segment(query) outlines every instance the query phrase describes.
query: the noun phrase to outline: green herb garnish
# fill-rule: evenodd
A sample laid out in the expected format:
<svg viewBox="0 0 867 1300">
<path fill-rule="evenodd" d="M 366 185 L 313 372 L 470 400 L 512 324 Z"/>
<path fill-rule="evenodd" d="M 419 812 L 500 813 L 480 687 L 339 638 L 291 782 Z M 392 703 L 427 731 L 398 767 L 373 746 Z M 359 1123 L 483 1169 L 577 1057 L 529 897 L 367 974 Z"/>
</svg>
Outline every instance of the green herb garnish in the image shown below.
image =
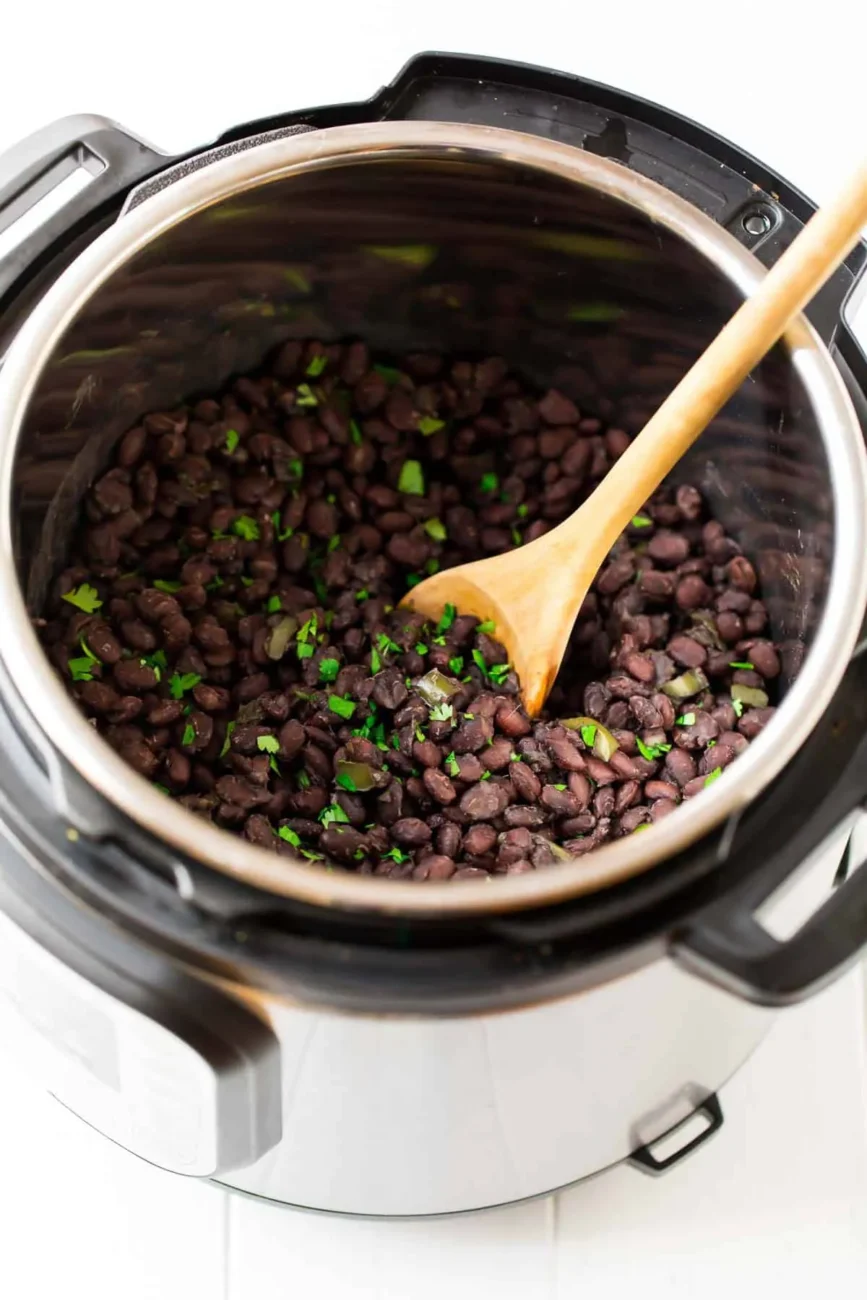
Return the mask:
<svg viewBox="0 0 867 1300">
<path fill-rule="evenodd" d="M 322 824 L 326 828 L 334 823 L 348 823 L 349 819 L 346 813 L 340 805 L 335 803 L 330 803 L 319 815 L 318 819 Z"/>
<path fill-rule="evenodd" d="M 182 582 L 174 580 L 154 579 L 152 585 L 159 590 L 169 594 L 173 594 L 179 590 L 184 584 Z"/>
<path fill-rule="evenodd" d="M 180 700 L 186 692 L 192 689 L 202 681 L 201 676 L 194 673 L 181 674 L 175 672 L 169 680 L 169 688 L 172 699 Z"/>
<path fill-rule="evenodd" d="M 446 770 L 450 776 L 455 777 L 460 776 L 460 766 L 453 750 L 447 756 L 445 760 Z"/>
<path fill-rule="evenodd" d="M 338 695 L 329 695 L 328 700 L 328 706 L 331 711 L 342 718 L 347 719 L 352 718 L 356 707 L 355 703 L 349 699 Z"/>
<path fill-rule="evenodd" d="M 376 645 L 377 649 L 383 654 L 390 652 L 401 653 L 401 647 L 388 636 L 388 634 L 383 632 L 377 636 Z"/>
<path fill-rule="evenodd" d="M 349 429 L 351 441 L 356 445 L 362 445 L 362 434 L 359 426 L 356 420 L 351 419 L 349 423 Z"/>
<path fill-rule="evenodd" d="M 73 605 L 83 612 L 90 614 L 102 606 L 103 602 L 99 599 L 97 589 L 84 582 L 78 587 L 63 595 L 62 599 Z"/>
<path fill-rule="evenodd" d="M 285 530 L 281 528 L 281 511 L 274 511 L 271 515 L 271 520 L 277 540 L 282 541 L 286 540 L 292 536 L 294 532 L 293 527 L 287 527 Z"/>
<path fill-rule="evenodd" d="M 185 727 L 182 737 L 182 746 L 190 746 L 194 741 L 196 737 L 196 732 L 193 724 L 188 723 Z"/>
<path fill-rule="evenodd" d="M 363 602 L 369 599 L 369 591 L 366 589 L 362 589 L 356 593 L 355 598 L 357 602 Z"/>
<path fill-rule="evenodd" d="M 418 460 L 405 460 L 401 469 L 397 486 L 398 491 L 404 494 L 424 496 L 425 490 L 425 481 L 422 466 Z"/>
<path fill-rule="evenodd" d="M 306 368 L 305 373 L 308 377 L 315 378 L 320 376 L 326 367 L 327 363 L 327 357 L 321 353 L 312 358 Z"/>
<path fill-rule="evenodd" d="M 301 642 L 298 642 L 296 646 L 296 652 L 298 660 L 304 660 L 310 658 L 315 653 L 315 648 L 313 645 Z"/>
<path fill-rule="evenodd" d="M 334 658 L 324 658 L 320 661 L 319 668 L 319 672 L 320 680 L 327 683 L 333 682 L 336 678 L 340 669 L 340 665 L 338 660 Z"/>
<path fill-rule="evenodd" d="M 744 707 L 744 702 L 739 699 L 732 699 L 732 706 L 737 718 L 739 718 L 743 715 Z"/>
<path fill-rule="evenodd" d="M 296 393 L 296 405 L 305 408 L 310 408 L 318 406 L 319 402 L 318 398 L 314 393 L 309 384 L 302 383 L 297 386 Z"/>
<path fill-rule="evenodd" d="M 73 681 L 88 681 L 93 680 L 93 669 L 99 661 L 90 654 L 68 660 L 68 665 Z"/>
<path fill-rule="evenodd" d="M 300 789 L 309 789 L 311 784 L 310 778 L 306 771 L 302 770 L 297 773 L 296 781 Z"/>
<path fill-rule="evenodd" d="M 445 702 L 442 702 L 432 707 L 429 714 L 431 721 L 450 721 L 454 716 L 454 711 L 453 706 Z"/>
<path fill-rule="evenodd" d="M 429 436 L 441 429 L 445 427 L 445 421 L 429 416 L 421 416 L 418 421 L 418 430 L 425 436 Z"/>
<path fill-rule="evenodd" d="M 410 854 L 404 852 L 397 847 L 393 847 L 380 856 L 384 859 L 390 859 L 397 863 L 402 863 L 410 860 Z"/>
<path fill-rule="evenodd" d="M 644 514 L 637 514 L 631 518 L 631 525 L 635 528 L 639 529 L 649 527 L 653 525 L 653 520 L 648 516 Z"/>
<path fill-rule="evenodd" d="M 455 605 L 447 603 L 439 620 L 436 627 L 437 632 L 441 633 L 447 631 L 453 624 L 455 620 L 457 611 Z"/>
<path fill-rule="evenodd" d="M 558 791 L 564 791 L 568 788 L 565 783 L 556 783 L 553 788 Z"/>
<path fill-rule="evenodd" d="M 583 742 L 588 748 L 592 748 L 595 742 L 597 731 L 597 726 L 592 724 L 585 724 L 580 727 L 580 734 Z"/>
<path fill-rule="evenodd" d="M 672 746 L 668 743 L 649 746 L 642 741 L 639 737 L 636 737 L 636 743 L 640 753 L 647 761 L 653 761 L 665 753 L 671 750 Z"/>
<path fill-rule="evenodd" d="M 491 666 L 488 671 L 488 675 L 491 681 L 496 685 L 501 685 L 507 678 L 511 671 L 511 664 L 496 664 Z"/>
<path fill-rule="evenodd" d="M 233 454 L 239 445 L 240 437 L 239 433 L 233 427 L 226 431 L 225 440 L 225 446 L 229 454 Z"/>
<path fill-rule="evenodd" d="M 257 521 L 252 517 L 248 515 L 241 515 L 232 523 L 232 531 L 241 538 L 248 541 L 255 541 L 259 539 L 260 535 L 260 530 Z"/>
<path fill-rule="evenodd" d="M 731 661 L 728 667 L 735 669 L 740 669 L 744 670 L 755 671 L 754 664 L 748 661 Z"/>
<path fill-rule="evenodd" d="M 496 492 L 499 486 L 499 478 L 497 474 L 493 472 L 486 472 L 480 477 L 479 486 L 481 492 L 488 494 Z"/>
<path fill-rule="evenodd" d="M 488 781 L 491 777 L 491 772 L 486 770 L 482 773 L 480 777 L 480 781 Z"/>
<path fill-rule="evenodd" d="M 704 788 L 706 788 L 720 777 L 722 774 L 723 769 L 721 767 L 717 767 L 710 773 L 706 777 L 704 783 Z"/>
<path fill-rule="evenodd" d="M 230 721 L 227 726 L 224 740 L 219 757 L 221 758 L 225 756 L 230 747 L 232 733 L 233 733 L 237 724 L 235 721 Z"/>
<path fill-rule="evenodd" d="M 442 542 L 446 540 L 447 536 L 447 531 L 443 523 L 437 518 L 432 518 L 424 523 L 423 527 L 425 531 L 433 540 Z"/>
<path fill-rule="evenodd" d="M 279 838 L 280 838 L 294 847 L 298 848 L 301 844 L 300 836 L 295 831 L 290 828 L 282 825 L 277 832 Z"/>
<path fill-rule="evenodd" d="M 676 725 L 690 726 L 694 725 L 696 720 L 696 716 L 694 712 L 687 712 L 676 719 Z"/>
<path fill-rule="evenodd" d="M 478 624 L 475 630 L 477 634 L 490 634 L 496 632 L 496 624 L 491 620 L 487 620 Z"/>
<path fill-rule="evenodd" d="M 464 660 L 462 656 L 454 656 L 448 662 L 448 666 L 453 675 L 460 676 L 463 669 Z"/>
<path fill-rule="evenodd" d="M 260 735 L 257 739 L 257 747 L 259 751 L 270 754 L 276 754 L 279 750 L 279 740 L 273 735 L 266 734 Z"/>
<path fill-rule="evenodd" d="M 519 518 L 525 518 L 528 513 L 528 506 L 524 503 L 518 505 L 517 510 L 517 514 Z"/>
</svg>

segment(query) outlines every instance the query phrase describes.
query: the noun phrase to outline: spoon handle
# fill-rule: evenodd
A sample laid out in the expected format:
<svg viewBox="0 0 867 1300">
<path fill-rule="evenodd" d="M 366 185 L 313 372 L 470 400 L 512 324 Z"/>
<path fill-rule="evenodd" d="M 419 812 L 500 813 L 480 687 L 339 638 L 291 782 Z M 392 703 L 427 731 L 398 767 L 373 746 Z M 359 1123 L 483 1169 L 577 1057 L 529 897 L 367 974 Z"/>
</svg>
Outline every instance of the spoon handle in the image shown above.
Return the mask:
<svg viewBox="0 0 867 1300">
<path fill-rule="evenodd" d="M 589 499 L 561 528 L 581 538 L 584 551 L 591 536 L 599 541 L 596 562 L 600 564 L 618 535 L 761 359 L 770 350 L 805 304 L 813 297 L 853 247 L 867 221 L 867 161 L 866 157 L 840 193 L 814 216 L 660 406 Z"/>
</svg>

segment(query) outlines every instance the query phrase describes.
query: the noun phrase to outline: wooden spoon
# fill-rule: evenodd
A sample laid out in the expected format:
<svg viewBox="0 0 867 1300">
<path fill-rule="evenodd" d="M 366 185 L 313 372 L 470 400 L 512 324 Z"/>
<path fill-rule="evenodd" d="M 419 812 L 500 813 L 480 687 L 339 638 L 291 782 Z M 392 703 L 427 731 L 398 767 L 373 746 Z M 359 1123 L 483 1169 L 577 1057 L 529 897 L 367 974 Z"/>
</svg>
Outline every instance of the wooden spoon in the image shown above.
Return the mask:
<svg viewBox="0 0 867 1300">
<path fill-rule="evenodd" d="M 837 198 L 816 214 L 662 404 L 590 496 L 572 515 L 549 533 L 508 553 L 448 569 L 424 580 L 407 594 L 401 604 L 437 620 L 448 602 L 460 612 L 493 622 L 521 682 L 524 706 L 532 716 L 540 710 L 557 674 L 579 609 L 594 578 L 618 536 L 716 414 L 854 246 L 867 219 L 867 159 Z"/>
</svg>

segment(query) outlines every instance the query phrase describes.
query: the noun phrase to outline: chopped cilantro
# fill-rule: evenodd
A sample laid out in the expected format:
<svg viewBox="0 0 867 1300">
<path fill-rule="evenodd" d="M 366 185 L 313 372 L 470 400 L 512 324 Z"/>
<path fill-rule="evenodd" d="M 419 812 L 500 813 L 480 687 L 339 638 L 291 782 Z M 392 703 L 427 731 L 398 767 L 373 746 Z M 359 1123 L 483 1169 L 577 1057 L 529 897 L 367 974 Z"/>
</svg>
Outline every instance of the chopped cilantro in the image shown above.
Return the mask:
<svg viewBox="0 0 867 1300">
<path fill-rule="evenodd" d="M 634 528 L 644 528 L 652 526 L 653 520 L 648 516 L 644 514 L 637 514 L 632 517 L 631 524 Z"/>
<path fill-rule="evenodd" d="M 416 653 L 422 656 L 428 653 L 429 649 L 427 645 L 422 642 L 417 642 L 414 648 Z"/>
<path fill-rule="evenodd" d="M 196 737 L 196 732 L 193 724 L 188 723 L 185 727 L 182 737 L 182 746 L 190 746 L 194 741 Z"/>
<path fill-rule="evenodd" d="M 89 681 L 93 680 L 93 675 L 92 671 L 94 667 L 99 661 L 87 653 L 87 655 L 68 660 L 68 665 L 73 681 Z"/>
<path fill-rule="evenodd" d="M 341 538 L 339 534 L 334 534 L 329 540 L 327 547 L 327 553 L 330 553 L 338 549 L 341 543 Z"/>
<path fill-rule="evenodd" d="M 448 666 L 453 675 L 458 676 L 462 673 L 464 661 L 462 656 L 454 656 L 448 661 Z"/>
<path fill-rule="evenodd" d="M 281 528 L 281 513 L 279 510 L 273 512 L 271 516 L 271 520 L 277 540 L 282 541 L 286 540 L 292 536 L 294 532 L 293 527 Z"/>
<path fill-rule="evenodd" d="M 423 470 L 420 461 L 409 459 L 404 462 L 400 472 L 397 488 L 402 494 L 423 496 L 425 492 L 425 483 Z"/>
<path fill-rule="evenodd" d="M 672 746 L 668 743 L 648 746 L 638 737 L 636 737 L 637 746 L 642 756 L 648 761 L 652 761 L 671 750 Z"/>
<path fill-rule="evenodd" d="M 318 630 L 318 624 L 316 614 L 313 614 L 301 627 L 297 634 L 297 641 L 301 643 L 307 642 L 312 638 L 316 637 Z"/>
<path fill-rule="evenodd" d="M 553 788 L 558 791 L 564 791 L 568 788 L 565 783 L 556 783 Z"/>
<path fill-rule="evenodd" d="M 376 647 L 371 648 L 370 661 L 371 674 L 376 674 L 381 671 L 382 663 L 380 655 Z"/>
<path fill-rule="evenodd" d="M 312 657 L 315 651 L 315 647 L 313 645 L 301 642 L 298 642 L 296 646 L 296 653 L 299 660 L 303 660 Z"/>
<path fill-rule="evenodd" d="M 276 754 L 279 750 L 279 739 L 271 734 L 260 735 L 257 739 L 257 747 L 259 751 L 270 754 Z"/>
<path fill-rule="evenodd" d="M 452 604 L 447 603 L 441 616 L 437 624 L 436 632 L 445 632 L 453 625 L 456 615 L 456 607 Z"/>
<path fill-rule="evenodd" d="M 472 658 L 475 664 L 486 679 L 488 675 L 488 669 L 486 661 L 481 651 L 477 649 L 473 649 L 472 654 Z"/>
<path fill-rule="evenodd" d="M 488 672 L 490 679 L 495 685 L 499 685 L 503 684 L 511 671 L 511 664 L 496 664 L 491 666 Z"/>
<path fill-rule="evenodd" d="M 324 855 L 312 850 L 306 849 L 301 849 L 300 852 L 303 857 L 312 861 L 324 861 Z"/>
<path fill-rule="evenodd" d="M 320 661 L 319 668 L 319 672 L 320 680 L 327 683 L 333 682 L 336 678 L 340 669 L 339 661 L 334 658 L 324 658 Z"/>
<path fill-rule="evenodd" d="M 460 772 L 460 766 L 453 750 L 447 756 L 445 760 L 446 769 L 449 775 L 453 777 L 459 776 Z"/>
<path fill-rule="evenodd" d="M 592 748 L 595 742 L 598 727 L 594 724 L 585 724 L 580 727 L 580 734 L 583 742 L 588 748 Z"/>
<path fill-rule="evenodd" d="M 499 486 L 499 478 L 497 474 L 492 472 L 487 472 L 482 475 L 479 483 L 479 487 L 482 492 L 488 494 L 496 492 Z"/>
<path fill-rule="evenodd" d="M 320 376 L 325 369 L 327 364 L 327 357 L 321 353 L 312 358 L 306 368 L 305 373 L 308 377 L 315 378 Z"/>
<path fill-rule="evenodd" d="M 300 789 L 310 789 L 310 778 L 306 771 L 302 770 L 297 773 L 297 783 Z"/>
<path fill-rule="evenodd" d="M 295 831 L 290 828 L 282 825 L 277 832 L 279 838 L 296 848 L 301 846 L 301 841 L 299 836 Z"/>
<path fill-rule="evenodd" d="M 519 548 L 523 543 L 523 538 L 521 532 L 517 527 L 513 527 L 511 531 L 511 539 L 514 546 Z"/>
<path fill-rule="evenodd" d="M 421 577 L 417 574 L 411 574 L 407 576 L 407 586 L 411 588 L 417 585 L 421 582 Z"/>
<path fill-rule="evenodd" d="M 226 431 L 225 440 L 225 446 L 229 454 L 233 454 L 239 445 L 240 437 L 239 433 L 233 427 Z"/>
<path fill-rule="evenodd" d="M 244 587 L 249 587 L 253 585 L 254 579 L 245 575 L 241 575 L 240 581 Z"/>
<path fill-rule="evenodd" d="M 432 721 L 450 721 L 454 716 L 454 711 L 453 706 L 445 702 L 442 702 L 431 708 L 429 716 Z"/>
<path fill-rule="evenodd" d="M 345 719 L 349 719 L 353 717 L 356 706 L 354 702 L 344 697 L 336 695 L 329 695 L 328 700 L 328 706 L 331 711 L 337 715 Z"/>
<path fill-rule="evenodd" d="M 153 586 L 159 590 L 169 594 L 173 594 L 179 590 L 184 584 L 176 580 L 154 579 Z"/>
<path fill-rule="evenodd" d="M 480 778 L 481 781 L 485 781 L 491 779 L 491 772 L 486 770 L 482 774 Z"/>
<path fill-rule="evenodd" d="M 423 526 L 425 531 L 433 540 L 442 542 L 446 540 L 447 536 L 447 530 L 439 518 L 432 518 L 425 522 Z"/>
<path fill-rule="evenodd" d="M 748 661 L 731 661 L 728 666 L 734 669 L 740 669 L 754 671 L 754 664 Z"/>
<path fill-rule="evenodd" d="M 266 607 L 267 613 L 274 613 L 282 611 L 282 601 L 280 595 L 272 595 L 268 600 Z"/>
<path fill-rule="evenodd" d="M 355 598 L 357 602 L 363 602 L 369 599 L 369 591 L 366 589 L 362 589 L 356 593 Z"/>
<path fill-rule="evenodd" d="M 418 742 L 423 743 L 426 739 L 425 735 L 421 727 L 417 726 L 415 729 L 415 738 Z"/>
<path fill-rule="evenodd" d="M 475 630 L 477 634 L 490 634 L 496 632 L 496 624 L 491 620 L 487 620 L 478 624 Z"/>
<path fill-rule="evenodd" d="M 376 641 L 376 648 L 383 654 L 390 652 L 400 653 L 401 647 L 390 638 L 387 633 L 382 632 L 378 635 Z"/>
<path fill-rule="evenodd" d="M 358 788 L 353 778 L 347 773 L 341 772 L 336 775 L 336 783 L 349 792 L 357 792 Z"/>
<path fill-rule="evenodd" d="M 188 673 L 184 674 L 174 673 L 169 681 L 169 687 L 172 698 L 177 700 L 181 699 L 186 692 L 192 689 L 202 681 L 201 676 L 194 673 Z"/>
<path fill-rule="evenodd" d="M 428 416 L 421 416 L 418 421 L 418 430 L 425 436 L 429 436 L 446 426 L 443 420 Z"/>
<path fill-rule="evenodd" d="M 318 406 L 318 398 L 307 383 L 302 383 L 297 386 L 296 393 L 296 405 L 305 408 L 310 408 Z"/>
<path fill-rule="evenodd" d="M 303 463 L 300 457 L 296 457 L 289 460 L 287 466 L 292 478 L 299 479 L 303 477 Z"/>
<path fill-rule="evenodd" d="M 744 708 L 744 704 L 742 700 L 736 699 L 732 699 L 732 706 L 735 713 L 736 717 L 740 718 L 743 714 Z"/>
<path fill-rule="evenodd" d="M 334 823 L 348 823 L 349 819 L 346 813 L 340 805 L 335 803 L 330 803 L 319 815 L 318 819 L 322 824 L 326 828 Z"/>
<path fill-rule="evenodd" d="M 78 587 L 63 595 L 63 599 L 85 613 L 92 613 L 102 606 L 103 602 L 99 599 L 97 589 L 84 582 Z"/>
<path fill-rule="evenodd" d="M 259 525 L 255 519 L 248 515 L 241 515 L 232 523 L 232 531 L 238 536 L 247 541 L 254 541 L 259 539 L 260 535 Z"/>
<path fill-rule="evenodd" d="M 382 859 L 390 859 L 397 863 L 402 863 L 409 860 L 410 854 L 404 852 L 396 846 L 381 855 Z"/>
<path fill-rule="evenodd" d="M 362 441 L 362 434 L 359 426 L 356 420 L 351 419 L 349 423 L 349 429 L 351 441 L 356 445 L 361 445 Z"/>
<path fill-rule="evenodd" d="M 722 774 L 723 769 L 721 767 L 717 767 L 706 776 L 704 783 L 704 787 L 706 788 L 720 777 Z"/>
<path fill-rule="evenodd" d="M 430 557 L 425 563 L 425 570 L 428 575 L 431 576 L 438 572 L 440 568 L 440 561 L 435 557 Z"/>
<path fill-rule="evenodd" d="M 690 726 L 694 725 L 696 720 L 696 716 L 694 712 L 687 712 L 676 719 L 676 725 Z"/>
<path fill-rule="evenodd" d="M 518 517 L 523 519 L 527 516 L 528 512 L 528 506 L 524 503 L 520 503 L 517 508 L 517 513 Z"/>
<path fill-rule="evenodd" d="M 230 748 L 231 738 L 237 724 L 235 721 L 230 721 L 227 726 L 224 741 L 219 756 L 220 758 L 224 757 Z"/>
</svg>

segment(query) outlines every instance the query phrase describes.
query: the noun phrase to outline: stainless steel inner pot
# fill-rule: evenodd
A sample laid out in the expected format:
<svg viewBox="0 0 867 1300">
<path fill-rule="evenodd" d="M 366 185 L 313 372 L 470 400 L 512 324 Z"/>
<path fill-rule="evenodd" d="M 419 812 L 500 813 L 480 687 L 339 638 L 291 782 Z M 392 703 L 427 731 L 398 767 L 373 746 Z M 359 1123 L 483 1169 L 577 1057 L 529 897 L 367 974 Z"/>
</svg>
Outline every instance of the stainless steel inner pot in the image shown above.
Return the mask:
<svg viewBox="0 0 867 1300">
<path fill-rule="evenodd" d="M 566 867 L 498 881 L 432 885 L 355 877 L 274 856 L 201 821 L 130 770 L 83 720 L 44 657 L 30 624 L 69 537 L 79 499 L 105 463 L 117 438 L 145 412 L 220 386 L 287 338 L 363 336 L 377 349 L 497 352 L 541 386 L 556 385 L 593 413 L 635 432 L 764 273 L 758 261 L 700 211 L 617 163 L 559 144 L 501 129 L 427 122 L 398 122 L 340 127 L 262 143 L 185 175 L 133 205 L 75 261 L 30 314 L 0 371 L 0 460 L 2 663 L 37 727 L 94 789 L 160 839 L 223 872 L 274 892 L 332 906 L 436 914 L 515 909 L 589 892 L 634 875 L 680 851 L 747 804 L 781 771 L 822 716 L 848 662 L 865 604 L 865 456 L 858 422 L 832 360 L 806 320 L 796 323 L 698 442 L 675 476 L 698 484 L 759 569 L 772 622 L 792 683 L 773 722 L 720 782 L 645 835 L 628 837 Z"/>
</svg>

